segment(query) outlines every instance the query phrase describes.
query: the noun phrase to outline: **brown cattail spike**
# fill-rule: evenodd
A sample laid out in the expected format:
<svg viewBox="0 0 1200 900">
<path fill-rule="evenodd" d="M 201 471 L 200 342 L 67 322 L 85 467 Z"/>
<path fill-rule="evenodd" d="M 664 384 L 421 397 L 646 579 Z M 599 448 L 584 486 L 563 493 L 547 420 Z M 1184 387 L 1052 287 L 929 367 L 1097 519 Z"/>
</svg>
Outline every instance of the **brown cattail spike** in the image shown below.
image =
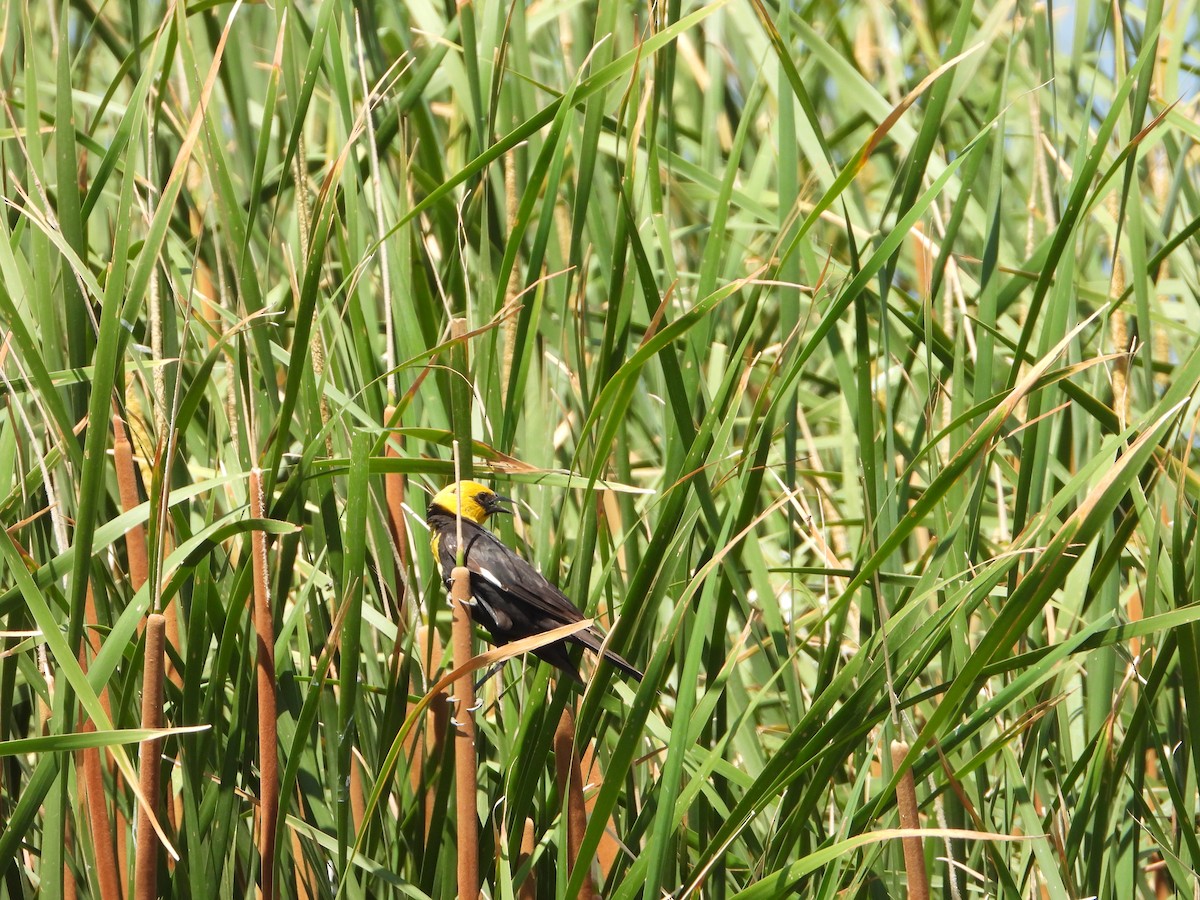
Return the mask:
<svg viewBox="0 0 1200 900">
<path fill-rule="evenodd" d="M 114 463 L 122 509 L 127 512 L 137 507 L 140 502 L 134 465 L 133 450 L 121 418 L 117 415 L 114 419 Z M 128 558 L 130 586 L 134 592 L 140 590 L 147 580 L 149 570 L 146 531 L 141 523 L 132 526 L 126 533 L 125 540 Z"/>
<path fill-rule="evenodd" d="M 583 782 L 578 758 L 574 751 L 574 717 L 569 707 L 564 709 L 554 736 L 554 748 L 557 782 L 565 811 L 567 826 L 567 846 L 568 874 L 574 873 L 587 824 L 587 816 L 583 794 Z M 590 900 L 594 896 L 589 859 L 581 863 L 589 870 L 582 884 L 578 897 L 582 900 Z"/>
<path fill-rule="evenodd" d="M 929 900 L 929 886 L 925 863 L 922 838 L 918 837 L 904 837 L 902 841 L 908 885 L 908 900 Z M 916 829 L 920 826 L 913 774 L 910 766 L 905 770 L 897 787 L 897 801 L 901 827 L 905 829 Z M 910 747 L 902 741 L 892 741 L 890 748 L 893 768 L 897 769 L 902 765 Z"/>
<path fill-rule="evenodd" d="M 536 844 L 536 836 L 534 823 L 531 818 L 526 818 L 523 829 L 520 854 L 518 860 L 518 869 L 523 868 L 532 857 Z M 517 896 L 518 900 L 537 900 L 535 871 L 531 868 L 527 876 L 518 891 Z"/>
<path fill-rule="evenodd" d="M 165 630 L 165 619 L 160 614 L 148 615 L 145 632 L 146 640 L 142 697 L 141 728 L 160 729 L 163 724 L 163 697 Z M 158 837 L 150 822 L 151 811 L 139 803 L 136 819 L 135 896 L 149 900 L 157 896 L 157 873 L 159 849 Z M 153 813 L 157 815 L 159 800 L 159 775 L 161 764 L 162 738 L 152 738 L 141 742 L 139 754 L 140 788 L 146 803 L 153 805 Z"/>
<path fill-rule="evenodd" d="M 118 875 L 126 870 L 118 864 L 117 849 L 114 843 L 104 787 L 104 769 L 99 748 L 89 748 L 80 752 L 80 776 L 83 787 L 81 794 L 92 842 L 99 896 L 121 899 L 124 888 L 123 879 Z M 85 641 L 79 651 L 80 668 L 86 672 L 89 665 L 89 653 L 93 659 L 100 649 L 100 639 L 94 627 L 98 622 L 93 591 L 90 582 L 86 590 L 85 619 L 88 626 L 85 632 Z M 102 708 L 111 722 L 112 716 L 108 688 L 103 687 L 99 697 Z M 89 718 L 83 722 L 82 731 L 95 731 L 95 723 Z M 122 816 L 118 825 L 123 835 L 125 828 L 125 822 Z"/>
<path fill-rule="evenodd" d="M 427 758 L 436 762 L 441 760 L 444 748 L 448 714 L 448 707 L 443 693 L 426 708 L 423 729 L 413 729 L 406 738 L 404 744 L 406 757 L 409 761 L 410 786 L 414 797 L 418 799 L 425 779 L 425 762 Z M 417 630 L 413 648 L 419 653 L 421 670 L 426 673 L 429 681 L 435 680 L 429 676 L 441 669 L 443 653 L 436 631 L 422 624 Z M 432 784 L 428 789 L 424 798 L 424 836 L 428 839 L 434 812 L 436 789 Z M 416 704 L 410 701 L 407 708 L 409 714 Z"/>
<path fill-rule="evenodd" d="M 589 742 L 582 756 L 580 768 L 588 795 L 584 805 L 589 818 L 597 802 L 599 791 L 603 784 L 603 773 L 595 752 L 595 740 Z M 602 880 L 607 878 L 615 865 L 620 851 L 620 844 L 614 836 L 616 830 L 611 817 L 607 828 L 601 838 L 597 851 L 596 857 Z"/>
<path fill-rule="evenodd" d="M 475 694 L 472 674 L 468 672 L 455 683 L 456 708 L 455 755 L 458 871 L 458 897 L 462 900 L 479 897 L 477 786 L 474 710 Z M 457 668 L 465 664 L 472 656 L 472 625 L 467 605 L 470 601 L 470 572 L 464 567 L 455 567 L 452 573 L 453 641 L 453 664 Z"/>
<path fill-rule="evenodd" d="M 273 617 L 270 607 L 266 536 L 260 529 L 252 533 L 252 559 L 254 587 L 254 621 L 257 637 L 257 669 L 260 783 L 260 817 L 259 850 L 261 861 L 261 888 L 263 900 L 275 900 L 275 847 L 276 825 L 279 803 L 279 783 L 276 716 L 277 702 L 275 673 Z M 251 471 L 249 483 L 251 516 L 262 519 L 266 513 L 261 484 L 261 472 L 256 468 Z"/>
</svg>

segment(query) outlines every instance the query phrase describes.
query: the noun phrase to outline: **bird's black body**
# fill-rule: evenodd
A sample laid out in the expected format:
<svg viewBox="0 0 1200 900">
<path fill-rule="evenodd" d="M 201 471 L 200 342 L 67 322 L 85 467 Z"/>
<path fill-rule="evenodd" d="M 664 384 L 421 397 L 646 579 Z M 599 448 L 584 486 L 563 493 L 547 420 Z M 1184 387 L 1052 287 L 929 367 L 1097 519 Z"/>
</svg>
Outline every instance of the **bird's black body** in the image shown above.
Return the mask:
<svg viewBox="0 0 1200 900">
<path fill-rule="evenodd" d="M 470 584 L 474 601 L 470 609 L 472 619 L 487 630 L 497 645 L 537 635 L 561 626 L 581 621 L 585 617 L 574 604 L 531 565 L 506 546 L 488 530 L 465 516 L 460 524 L 464 549 L 463 564 L 470 572 Z M 592 626 L 569 637 L 532 651 L 538 657 L 582 682 L 578 669 L 570 659 L 566 642 L 575 643 L 603 656 L 625 674 L 640 680 L 644 674 L 616 653 L 602 649 L 603 635 Z M 431 505 L 426 516 L 431 532 L 431 545 L 447 584 L 456 562 L 458 544 L 456 515 L 439 506 Z"/>
</svg>

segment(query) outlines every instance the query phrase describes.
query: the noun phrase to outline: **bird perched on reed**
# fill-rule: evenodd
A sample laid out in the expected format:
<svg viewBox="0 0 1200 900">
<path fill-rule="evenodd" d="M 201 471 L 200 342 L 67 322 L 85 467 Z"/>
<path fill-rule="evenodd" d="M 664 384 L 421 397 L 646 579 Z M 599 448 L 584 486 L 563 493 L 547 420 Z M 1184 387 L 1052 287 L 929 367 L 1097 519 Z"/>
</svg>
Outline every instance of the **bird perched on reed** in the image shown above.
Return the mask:
<svg viewBox="0 0 1200 900">
<path fill-rule="evenodd" d="M 473 601 L 469 609 L 472 620 L 486 629 L 497 646 L 542 633 L 561 626 L 581 621 L 585 616 L 554 584 L 482 526 L 492 514 L 513 512 L 502 504 L 512 501 L 473 481 L 462 481 L 448 485 L 433 497 L 426 512 L 431 535 L 431 547 L 447 585 L 455 566 L 458 548 L 458 517 L 461 513 L 463 564 L 469 571 Z M 563 671 L 582 684 L 580 673 L 568 654 L 567 641 L 600 654 L 622 672 L 640 681 L 644 674 L 621 656 L 602 647 L 603 635 L 593 626 L 571 636 L 532 651 L 539 658 Z"/>
</svg>

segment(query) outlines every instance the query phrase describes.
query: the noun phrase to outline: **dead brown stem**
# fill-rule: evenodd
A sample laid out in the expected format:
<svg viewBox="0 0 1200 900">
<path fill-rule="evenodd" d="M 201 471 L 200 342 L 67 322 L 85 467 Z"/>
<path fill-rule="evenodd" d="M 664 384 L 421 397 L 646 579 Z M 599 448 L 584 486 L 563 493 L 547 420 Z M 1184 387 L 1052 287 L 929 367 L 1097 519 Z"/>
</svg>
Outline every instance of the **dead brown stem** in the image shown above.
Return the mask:
<svg viewBox="0 0 1200 900">
<path fill-rule="evenodd" d="M 399 565 L 395 587 L 396 595 L 396 620 L 398 627 L 404 622 L 403 613 L 406 585 L 405 581 L 408 561 L 408 537 L 403 507 L 406 487 L 404 475 L 398 472 L 388 472 L 385 476 L 385 491 L 391 535 L 395 543 Z M 393 434 L 386 446 L 386 456 L 392 458 L 400 457 L 398 445 L 402 445 L 403 437 Z M 389 406 L 385 409 L 384 424 L 392 422 L 395 411 L 395 406 Z"/>
</svg>

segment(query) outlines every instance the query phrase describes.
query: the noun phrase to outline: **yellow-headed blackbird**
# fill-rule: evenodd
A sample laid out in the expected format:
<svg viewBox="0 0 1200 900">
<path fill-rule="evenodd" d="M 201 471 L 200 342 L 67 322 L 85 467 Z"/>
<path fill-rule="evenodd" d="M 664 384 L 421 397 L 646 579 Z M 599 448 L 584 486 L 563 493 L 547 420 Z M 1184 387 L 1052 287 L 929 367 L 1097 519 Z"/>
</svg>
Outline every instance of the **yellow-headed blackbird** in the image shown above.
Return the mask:
<svg viewBox="0 0 1200 900">
<path fill-rule="evenodd" d="M 537 571 L 481 525 L 495 513 L 513 512 L 500 504 L 512 501 L 475 482 L 465 481 L 449 485 L 432 498 L 427 511 L 432 550 L 448 585 L 455 565 L 458 545 L 456 516 L 462 514 L 463 565 L 469 570 L 473 601 L 469 611 L 474 622 L 486 628 L 495 644 L 501 645 L 582 620 L 583 614 L 568 598 Z M 644 674 L 616 653 L 602 649 L 603 635 L 592 626 L 576 634 L 533 651 L 539 658 L 571 675 L 579 684 L 583 680 L 568 654 L 567 640 L 601 654 L 625 674 L 641 680 Z"/>
</svg>

